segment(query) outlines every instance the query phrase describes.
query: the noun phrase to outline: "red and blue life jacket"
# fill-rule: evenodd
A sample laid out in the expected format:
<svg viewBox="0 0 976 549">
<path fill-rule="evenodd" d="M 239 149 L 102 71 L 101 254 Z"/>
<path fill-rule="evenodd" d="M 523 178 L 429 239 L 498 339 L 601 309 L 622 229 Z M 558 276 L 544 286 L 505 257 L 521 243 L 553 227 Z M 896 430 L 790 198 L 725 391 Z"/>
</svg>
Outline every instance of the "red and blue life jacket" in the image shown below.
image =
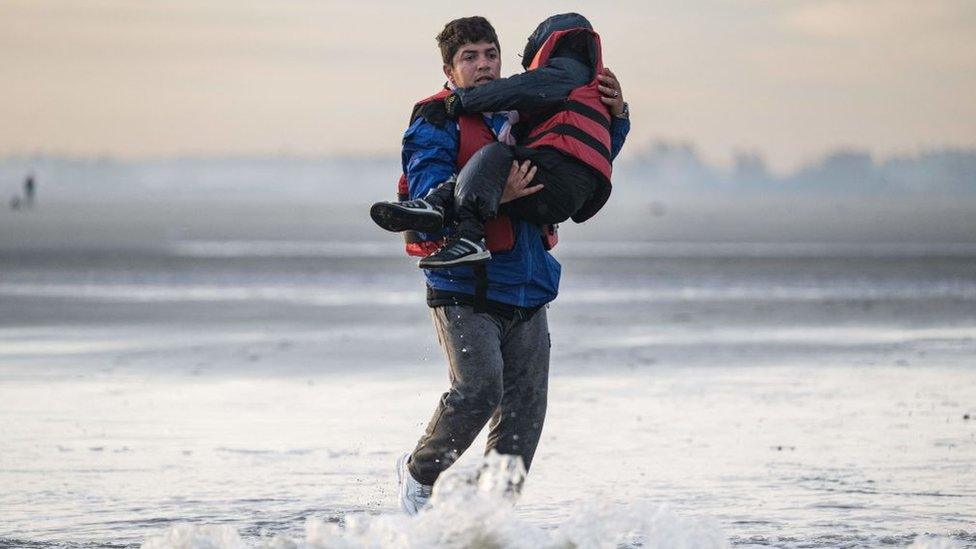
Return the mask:
<svg viewBox="0 0 976 549">
<path fill-rule="evenodd" d="M 481 113 L 461 115 L 457 121 L 459 129 L 459 146 L 456 162 L 458 172 L 480 148 L 496 141 L 496 136 Z M 512 250 L 515 245 L 515 235 L 513 221 L 507 215 L 501 214 L 497 217 L 485 223 L 486 242 L 490 252 L 504 252 Z M 436 252 L 443 243 L 443 239 L 425 241 L 417 231 L 404 231 L 405 252 L 411 256 L 424 257 Z M 437 93 L 416 103 L 411 117 L 411 121 L 416 119 L 422 106 L 438 101 L 443 101 L 452 91 L 446 88 Z M 543 241 L 547 250 L 555 246 L 558 236 L 555 226 L 543 227 Z M 410 200 L 407 175 L 401 174 L 397 186 L 397 196 L 399 201 Z"/>
</svg>

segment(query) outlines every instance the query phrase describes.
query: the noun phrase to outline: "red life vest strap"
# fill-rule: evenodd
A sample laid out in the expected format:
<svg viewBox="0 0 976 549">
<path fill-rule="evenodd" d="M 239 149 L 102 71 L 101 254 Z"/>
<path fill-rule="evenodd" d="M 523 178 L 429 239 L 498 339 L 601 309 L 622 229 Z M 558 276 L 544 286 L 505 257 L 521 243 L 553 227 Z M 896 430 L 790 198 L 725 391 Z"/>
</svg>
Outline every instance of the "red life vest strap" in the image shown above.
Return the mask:
<svg viewBox="0 0 976 549">
<path fill-rule="evenodd" d="M 514 248 L 515 238 L 513 221 L 507 216 L 501 216 L 485 223 L 486 242 L 490 252 L 499 253 L 509 251 Z M 425 257 L 437 251 L 444 244 L 444 239 L 436 240 L 420 240 L 415 231 L 404 231 L 405 249 L 407 255 L 417 257 Z M 546 241 L 545 233 L 542 240 Z"/>
<path fill-rule="evenodd" d="M 443 239 L 436 241 L 427 241 L 409 242 L 405 244 L 405 250 L 407 255 L 415 257 L 426 257 L 436 252 L 440 248 L 443 243 Z"/>
</svg>

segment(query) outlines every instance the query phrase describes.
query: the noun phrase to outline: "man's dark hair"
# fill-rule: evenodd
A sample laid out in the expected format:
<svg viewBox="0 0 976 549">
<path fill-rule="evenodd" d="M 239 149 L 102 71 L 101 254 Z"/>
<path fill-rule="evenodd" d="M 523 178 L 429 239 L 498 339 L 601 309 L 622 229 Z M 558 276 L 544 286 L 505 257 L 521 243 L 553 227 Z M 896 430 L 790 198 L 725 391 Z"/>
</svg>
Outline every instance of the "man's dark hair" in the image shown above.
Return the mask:
<svg viewBox="0 0 976 549">
<path fill-rule="evenodd" d="M 462 45 L 470 43 L 486 42 L 493 43 L 500 50 L 499 44 L 495 30 L 488 20 L 480 16 L 472 16 L 453 20 L 446 24 L 444 28 L 436 37 L 442 56 L 443 62 L 448 65 L 453 65 L 454 56 Z"/>
</svg>

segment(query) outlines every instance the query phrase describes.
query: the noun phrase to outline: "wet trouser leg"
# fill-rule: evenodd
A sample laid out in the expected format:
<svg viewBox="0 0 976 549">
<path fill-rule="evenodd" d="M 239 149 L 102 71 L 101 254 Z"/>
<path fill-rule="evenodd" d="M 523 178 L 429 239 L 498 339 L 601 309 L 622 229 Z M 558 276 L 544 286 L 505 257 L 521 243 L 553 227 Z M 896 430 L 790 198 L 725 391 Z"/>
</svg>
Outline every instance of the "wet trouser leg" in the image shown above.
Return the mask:
<svg viewBox="0 0 976 549">
<path fill-rule="evenodd" d="M 520 455 L 528 469 L 536 449 L 545 416 L 549 358 L 548 329 L 544 308 L 527 321 L 509 320 L 487 313 L 475 313 L 470 306 L 449 306 L 431 309 L 439 340 L 448 357 L 451 388 L 442 396 L 435 412 L 411 457 L 408 466 L 413 477 L 421 483 L 431 485 L 471 444 L 491 417 L 497 416 L 490 431 L 488 447 L 502 453 Z"/>
<path fill-rule="evenodd" d="M 542 431 L 547 405 L 548 377 L 550 347 L 546 308 L 542 308 L 530 319 L 516 324 L 503 342 L 502 351 L 504 364 L 502 401 L 492 417 L 489 429 L 486 453 L 494 450 L 501 454 L 522 456 L 526 471 L 530 466 Z"/>
</svg>

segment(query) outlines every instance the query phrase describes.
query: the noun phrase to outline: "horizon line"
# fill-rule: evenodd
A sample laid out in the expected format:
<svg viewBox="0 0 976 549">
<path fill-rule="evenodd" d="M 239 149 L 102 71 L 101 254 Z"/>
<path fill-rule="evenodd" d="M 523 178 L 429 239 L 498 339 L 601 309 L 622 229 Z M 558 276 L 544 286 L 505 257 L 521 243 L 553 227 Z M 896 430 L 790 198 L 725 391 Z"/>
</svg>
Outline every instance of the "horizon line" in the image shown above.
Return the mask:
<svg viewBox="0 0 976 549">
<path fill-rule="evenodd" d="M 90 154 L 49 151 L 0 153 L 0 162 L 31 160 L 57 160 L 75 162 L 100 162 L 124 164 L 169 161 L 273 160 L 313 161 L 332 160 L 386 160 L 399 157 L 399 152 L 330 152 L 312 153 L 293 151 L 264 151 L 213 153 L 208 152 L 135 155 L 121 155 L 113 153 Z M 863 154 L 878 162 L 898 158 L 914 158 L 946 152 L 969 154 L 976 154 L 976 145 L 941 145 L 919 146 L 910 151 L 906 150 L 883 153 L 875 153 L 865 146 L 839 144 L 822 151 L 810 159 L 796 164 L 790 171 L 795 171 L 840 154 Z M 617 160 L 623 162 L 640 162 L 641 156 L 662 145 L 688 149 L 697 155 L 703 164 L 717 164 L 697 154 L 700 150 L 696 143 L 687 140 L 658 138 L 634 147 Z M 765 152 L 758 150 L 734 149 L 730 151 L 732 159 L 739 155 L 753 155 L 765 161 Z"/>
</svg>

